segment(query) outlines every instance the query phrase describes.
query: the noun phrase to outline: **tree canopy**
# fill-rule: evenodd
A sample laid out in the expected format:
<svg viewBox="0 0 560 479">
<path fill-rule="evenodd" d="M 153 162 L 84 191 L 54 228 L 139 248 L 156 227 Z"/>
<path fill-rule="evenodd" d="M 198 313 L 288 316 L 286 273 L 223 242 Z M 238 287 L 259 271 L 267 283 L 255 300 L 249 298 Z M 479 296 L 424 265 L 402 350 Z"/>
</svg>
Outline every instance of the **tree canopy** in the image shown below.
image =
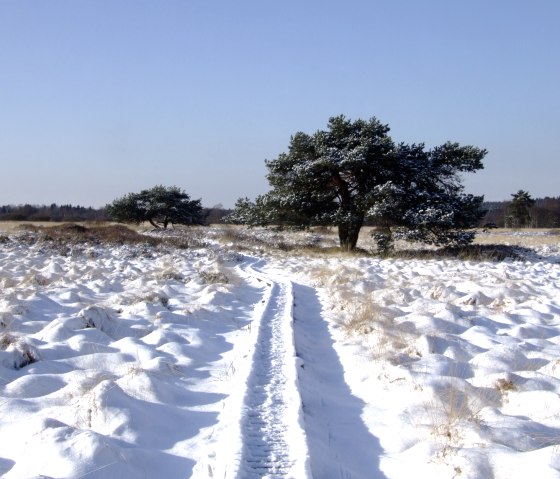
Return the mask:
<svg viewBox="0 0 560 479">
<path fill-rule="evenodd" d="M 169 224 L 181 224 L 185 225 L 202 224 L 203 218 L 201 200 L 191 200 L 189 195 L 183 190 L 175 186 L 167 187 L 160 185 L 135 193 L 130 193 L 115 200 L 110 204 L 106 206 L 106 212 L 115 221 L 138 224 L 147 221 L 156 228 L 167 228 Z"/>
<path fill-rule="evenodd" d="M 536 201 L 532 198 L 528 192 L 523 190 L 518 190 L 518 192 L 511 195 L 512 199 L 508 209 L 509 217 L 507 220 L 508 226 L 515 227 L 522 227 L 529 226 L 531 219 L 531 209 L 534 205 Z"/>
<path fill-rule="evenodd" d="M 250 225 L 263 225 L 276 224 L 303 227 L 318 225 L 333 225 L 338 227 L 340 246 L 348 251 L 355 248 L 360 230 L 367 218 L 374 219 L 385 228 L 379 238 L 379 246 L 385 249 L 395 235 L 434 244 L 458 244 L 472 241 L 473 234 L 464 230 L 474 226 L 482 214 L 480 207 L 484 197 L 463 194 L 460 173 L 480 170 L 487 150 L 450 143 L 427 150 L 423 144 L 395 144 L 388 134 L 390 128 L 375 118 L 352 121 L 341 115 L 330 119 L 326 130 L 320 130 L 311 136 L 301 131 L 292 136 L 287 153 L 282 153 L 274 160 L 266 161 L 267 175 L 271 190 L 252 202 L 245 198 L 238 201 L 230 220 Z"/>
</svg>

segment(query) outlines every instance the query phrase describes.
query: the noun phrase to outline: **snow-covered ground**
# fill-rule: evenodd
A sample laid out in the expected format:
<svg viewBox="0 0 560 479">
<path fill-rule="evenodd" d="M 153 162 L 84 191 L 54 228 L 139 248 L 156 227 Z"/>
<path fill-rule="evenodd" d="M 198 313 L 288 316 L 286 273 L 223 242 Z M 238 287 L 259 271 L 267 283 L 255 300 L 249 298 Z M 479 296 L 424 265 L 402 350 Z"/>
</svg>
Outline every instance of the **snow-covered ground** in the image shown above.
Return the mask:
<svg viewBox="0 0 560 479">
<path fill-rule="evenodd" d="M 420 477 L 441 478 L 559 478 L 560 470 L 560 237 L 522 236 L 523 245 L 535 251 L 524 259 L 493 263 L 442 259 L 389 259 L 328 253 L 288 251 L 292 240 L 312 245 L 333 243 L 317 234 L 281 235 L 268 232 L 248 249 L 240 247 L 238 233 L 208 231 L 208 246 L 179 249 L 169 246 L 79 244 L 62 248 L 58 242 L 32 241 L 33 233 L 0 234 L 0 476 L 6 478 L 231 478 L 360 479 Z M 268 241 L 282 244 L 274 252 L 262 245 Z M 521 238 L 512 234 L 512 245 Z"/>
</svg>

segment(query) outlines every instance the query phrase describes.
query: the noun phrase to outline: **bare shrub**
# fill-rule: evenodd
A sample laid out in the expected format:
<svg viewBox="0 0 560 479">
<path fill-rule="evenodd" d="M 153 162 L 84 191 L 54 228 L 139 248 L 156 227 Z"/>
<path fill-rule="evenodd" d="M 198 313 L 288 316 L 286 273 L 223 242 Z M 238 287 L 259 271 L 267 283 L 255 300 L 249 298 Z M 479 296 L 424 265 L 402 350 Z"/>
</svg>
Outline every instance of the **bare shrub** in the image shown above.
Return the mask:
<svg viewBox="0 0 560 479">
<path fill-rule="evenodd" d="M 185 276 L 181 273 L 172 269 L 167 269 L 157 274 L 158 279 L 168 280 L 172 280 L 181 282 L 185 280 Z"/>
<path fill-rule="evenodd" d="M 206 284 L 228 284 L 230 281 L 227 275 L 223 272 L 219 270 L 199 270 L 198 273 L 199 275 Z"/>
<path fill-rule="evenodd" d="M 495 386 L 498 391 L 503 395 L 507 394 L 508 392 L 515 391 L 517 388 L 514 382 L 510 379 L 504 378 L 500 378 L 495 382 Z"/>
</svg>

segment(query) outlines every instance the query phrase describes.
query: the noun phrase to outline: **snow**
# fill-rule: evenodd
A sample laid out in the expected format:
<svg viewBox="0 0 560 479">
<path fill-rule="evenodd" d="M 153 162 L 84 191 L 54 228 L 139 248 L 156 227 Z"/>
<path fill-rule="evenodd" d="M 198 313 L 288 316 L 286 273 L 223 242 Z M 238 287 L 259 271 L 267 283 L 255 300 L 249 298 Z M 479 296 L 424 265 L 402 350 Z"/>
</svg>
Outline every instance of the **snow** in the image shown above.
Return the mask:
<svg viewBox="0 0 560 479">
<path fill-rule="evenodd" d="M 522 261 L 482 262 L 441 259 L 385 259 L 341 254 L 271 250 L 261 246 L 268 241 L 297 241 L 266 232 L 249 253 L 216 231 L 208 231 L 208 246 L 182 250 L 164 246 L 107 246 L 88 244 L 74 250 L 38 241 L 29 243 L 13 231 L 0 244 L 0 477 L 7 478 L 279 478 L 352 479 L 420 477 L 443 478 L 559 478 L 560 474 L 560 242 L 547 235 L 546 245 L 531 237 L 532 254 Z M 327 239 L 301 234 L 304 244 L 323 244 Z"/>
</svg>

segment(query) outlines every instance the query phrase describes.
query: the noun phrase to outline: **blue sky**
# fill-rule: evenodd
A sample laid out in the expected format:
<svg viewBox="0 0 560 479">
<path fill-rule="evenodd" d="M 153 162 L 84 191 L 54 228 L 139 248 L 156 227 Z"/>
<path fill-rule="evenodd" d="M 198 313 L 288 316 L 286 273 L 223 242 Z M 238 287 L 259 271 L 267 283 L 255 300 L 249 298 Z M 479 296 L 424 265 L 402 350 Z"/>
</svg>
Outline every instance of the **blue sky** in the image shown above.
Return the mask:
<svg viewBox="0 0 560 479">
<path fill-rule="evenodd" d="M 449 140 L 489 149 L 484 170 L 464 178 L 467 191 L 494 200 L 508 199 L 510 194 L 524 188 L 535 197 L 560 196 L 560 0 L 345 0 L 251 0 L 0 0 L 0 204 L 76 204 L 99 207 L 122 195 L 159 184 L 180 186 L 208 207 L 220 203 L 230 208 L 241 195 L 251 198 L 268 190 L 264 161 L 286 151 L 290 136 L 298 131 L 312 132 L 325 127 L 330 116 L 343 114 L 352 119 L 376 117 L 390 126 L 394 140 L 435 146 Z"/>
</svg>

